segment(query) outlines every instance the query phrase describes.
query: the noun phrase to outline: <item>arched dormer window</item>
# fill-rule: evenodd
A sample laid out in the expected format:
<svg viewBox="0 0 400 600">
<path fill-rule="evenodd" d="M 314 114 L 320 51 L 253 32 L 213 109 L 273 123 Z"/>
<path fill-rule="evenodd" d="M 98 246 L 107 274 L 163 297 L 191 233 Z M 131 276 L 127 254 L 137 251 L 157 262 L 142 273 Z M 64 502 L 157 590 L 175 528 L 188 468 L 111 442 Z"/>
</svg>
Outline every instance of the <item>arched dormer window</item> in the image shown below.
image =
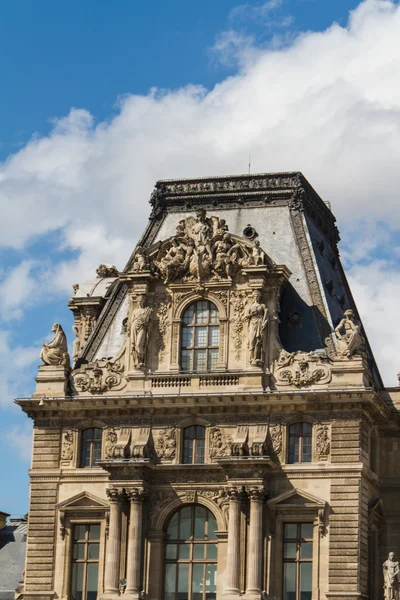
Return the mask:
<svg viewBox="0 0 400 600">
<path fill-rule="evenodd" d="M 102 430 L 98 428 L 90 428 L 82 430 L 81 434 L 80 457 L 79 467 L 92 467 L 97 465 L 95 464 L 101 460 L 102 442 Z"/>
<path fill-rule="evenodd" d="M 182 462 L 186 465 L 199 465 L 204 463 L 204 448 L 206 436 L 206 429 L 200 425 L 192 425 L 189 427 L 184 427 L 183 434 Z"/>
<path fill-rule="evenodd" d="M 216 369 L 219 358 L 220 332 L 218 308 L 211 302 L 206 300 L 201 300 L 193 303 L 186 309 L 183 315 L 181 333 L 181 350 L 180 363 L 182 371 L 211 371 Z"/>
<path fill-rule="evenodd" d="M 312 462 L 312 425 L 304 422 L 291 424 L 289 428 L 288 443 L 289 452 L 288 450 L 288 463 L 292 464 L 295 463 L 301 463 Z"/>
</svg>

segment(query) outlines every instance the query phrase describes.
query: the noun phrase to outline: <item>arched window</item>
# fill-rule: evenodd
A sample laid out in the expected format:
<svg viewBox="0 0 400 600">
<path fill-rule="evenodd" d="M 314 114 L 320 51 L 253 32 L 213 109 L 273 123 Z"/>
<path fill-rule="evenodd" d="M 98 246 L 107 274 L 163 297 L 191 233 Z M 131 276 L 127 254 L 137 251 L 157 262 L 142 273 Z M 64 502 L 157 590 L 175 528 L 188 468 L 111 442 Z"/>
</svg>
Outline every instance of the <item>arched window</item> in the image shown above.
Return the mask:
<svg viewBox="0 0 400 600">
<path fill-rule="evenodd" d="M 89 428 L 82 431 L 81 437 L 80 460 L 80 467 L 90 467 L 95 466 L 97 462 L 101 460 L 102 434 L 102 430 L 98 428 Z"/>
<path fill-rule="evenodd" d="M 189 306 L 185 311 L 183 315 L 183 321 L 181 331 L 181 369 L 184 371 L 206 371 L 215 370 L 218 362 L 220 337 L 219 318 L 218 308 L 212 303 L 208 301 L 197 301 Z"/>
<path fill-rule="evenodd" d="M 182 462 L 185 464 L 199 464 L 204 463 L 205 435 L 205 427 L 194 425 L 184 429 L 183 434 L 183 452 L 182 454 L 183 458 Z"/>
<path fill-rule="evenodd" d="M 294 424 L 289 427 L 289 442 L 288 463 L 303 463 L 312 461 L 312 424 L 300 422 Z"/>
<path fill-rule="evenodd" d="M 164 600 L 216 600 L 217 555 L 217 539 L 216 535 L 217 525 L 215 518 L 209 510 L 199 505 L 190 505 L 181 508 L 173 515 L 169 522 L 166 533 L 164 591 Z"/>
</svg>

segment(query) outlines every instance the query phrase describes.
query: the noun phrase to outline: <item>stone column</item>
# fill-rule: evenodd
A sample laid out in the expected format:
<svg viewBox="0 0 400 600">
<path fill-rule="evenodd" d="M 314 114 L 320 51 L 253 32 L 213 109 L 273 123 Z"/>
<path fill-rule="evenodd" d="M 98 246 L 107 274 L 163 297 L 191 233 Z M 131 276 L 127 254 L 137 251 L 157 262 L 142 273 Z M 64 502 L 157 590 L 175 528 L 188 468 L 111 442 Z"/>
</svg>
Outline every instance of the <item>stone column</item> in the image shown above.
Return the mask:
<svg viewBox="0 0 400 600">
<path fill-rule="evenodd" d="M 241 495 L 237 488 L 233 488 L 228 491 L 229 497 L 229 516 L 228 531 L 227 554 L 227 567 L 226 586 L 224 596 L 240 595 L 240 513 Z"/>
<path fill-rule="evenodd" d="M 119 575 L 120 559 L 121 537 L 121 510 L 122 492 L 116 489 L 112 488 L 106 491 L 110 501 L 110 510 L 109 533 L 108 541 L 106 550 L 105 571 L 105 588 L 104 595 L 119 594 Z"/>
<path fill-rule="evenodd" d="M 140 593 L 142 589 L 141 584 L 141 567 L 142 545 L 142 520 L 144 492 L 136 488 L 127 491 L 130 502 L 130 517 L 128 533 L 128 541 L 127 560 L 126 577 L 127 583 L 125 592 L 125 596 L 133 598 L 139 599 Z"/>
<path fill-rule="evenodd" d="M 262 570 L 263 526 L 263 507 L 264 489 L 259 487 L 249 490 L 250 508 L 250 516 L 249 539 L 247 558 L 247 582 L 246 595 L 254 597 L 261 597 L 262 575 Z"/>
</svg>

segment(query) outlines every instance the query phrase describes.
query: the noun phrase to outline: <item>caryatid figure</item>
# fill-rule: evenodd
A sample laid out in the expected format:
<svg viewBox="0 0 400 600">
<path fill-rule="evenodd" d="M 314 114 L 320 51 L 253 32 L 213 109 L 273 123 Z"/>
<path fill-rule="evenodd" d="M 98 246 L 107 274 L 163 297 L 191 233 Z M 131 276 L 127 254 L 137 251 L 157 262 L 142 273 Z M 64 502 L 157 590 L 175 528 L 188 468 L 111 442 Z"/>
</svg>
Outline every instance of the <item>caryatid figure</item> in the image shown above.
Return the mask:
<svg viewBox="0 0 400 600">
<path fill-rule="evenodd" d="M 132 353 L 134 366 L 139 368 L 144 367 L 149 335 L 149 325 L 151 313 L 151 308 L 146 307 L 146 297 L 142 295 L 137 298 L 138 306 L 132 311 L 131 320 L 131 329 Z"/>
<path fill-rule="evenodd" d="M 248 341 L 250 353 L 250 364 L 255 365 L 263 365 L 264 361 L 264 340 L 265 332 L 268 320 L 267 316 L 268 310 L 266 306 L 260 302 L 261 298 L 261 291 L 255 290 L 253 296 L 253 301 L 246 307 L 245 314 L 245 318 L 248 323 Z"/>
<path fill-rule="evenodd" d="M 395 560 L 394 552 L 390 552 L 387 560 L 383 564 L 384 588 L 384 596 L 385 600 L 399 600 L 400 575 L 399 562 Z"/>
</svg>

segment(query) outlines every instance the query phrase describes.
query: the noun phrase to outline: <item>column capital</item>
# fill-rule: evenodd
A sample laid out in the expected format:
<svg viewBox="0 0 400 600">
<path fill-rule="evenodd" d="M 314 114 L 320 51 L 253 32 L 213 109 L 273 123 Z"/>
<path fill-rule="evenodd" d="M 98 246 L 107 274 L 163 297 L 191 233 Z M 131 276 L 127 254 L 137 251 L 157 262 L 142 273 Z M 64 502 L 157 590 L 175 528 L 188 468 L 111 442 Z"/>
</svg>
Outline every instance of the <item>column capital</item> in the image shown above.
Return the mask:
<svg viewBox="0 0 400 600">
<path fill-rule="evenodd" d="M 264 487 L 265 486 L 256 486 L 252 487 L 247 490 L 248 496 L 251 502 L 263 502 L 266 496 L 266 491 Z"/>
<path fill-rule="evenodd" d="M 226 490 L 227 497 L 228 497 L 230 501 L 234 501 L 239 502 L 243 499 L 243 496 L 244 490 L 239 488 L 235 486 L 232 486 Z"/>
<path fill-rule="evenodd" d="M 123 499 L 124 494 L 122 489 L 114 488 L 110 488 L 106 490 L 106 494 L 111 504 L 112 503 L 120 503 Z"/>
<path fill-rule="evenodd" d="M 147 493 L 143 490 L 139 488 L 130 488 L 126 489 L 126 493 L 128 500 L 132 503 L 140 503 L 147 499 Z"/>
</svg>

